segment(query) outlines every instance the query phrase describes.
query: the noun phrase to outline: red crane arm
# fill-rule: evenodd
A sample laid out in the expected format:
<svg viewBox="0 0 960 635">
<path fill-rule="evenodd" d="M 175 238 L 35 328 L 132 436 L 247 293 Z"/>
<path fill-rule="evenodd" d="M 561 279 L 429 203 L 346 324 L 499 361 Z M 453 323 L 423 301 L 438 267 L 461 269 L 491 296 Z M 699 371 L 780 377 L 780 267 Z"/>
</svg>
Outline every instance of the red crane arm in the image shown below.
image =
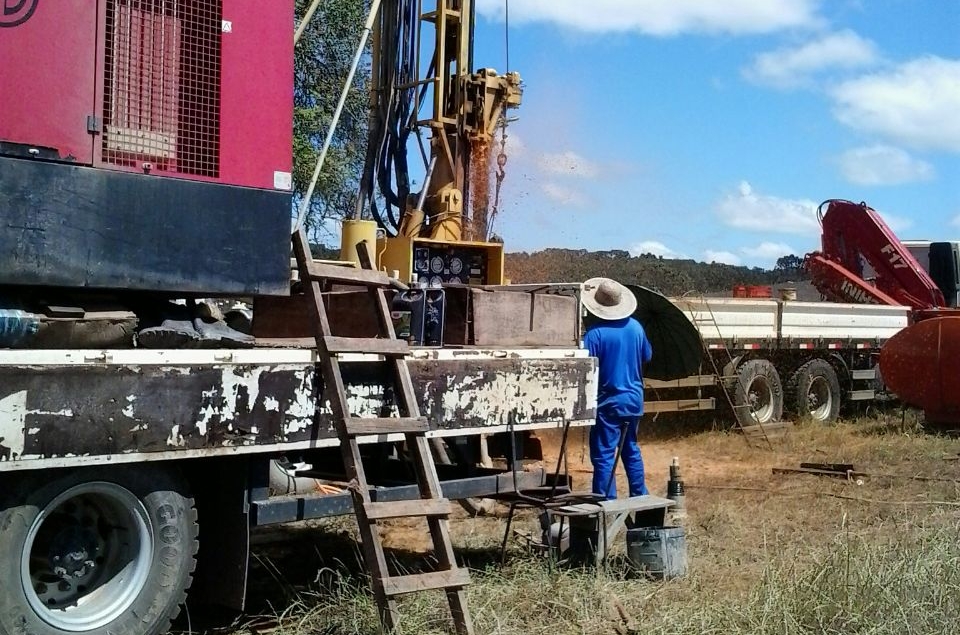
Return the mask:
<svg viewBox="0 0 960 635">
<path fill-rule="evenodd" d="M 875 210 L 862 203 L 858 204 L 841 200 L 830 200 L 822 204 L 819 211 L 822 230 L 822 251 L 808 254 L 804 262 L 814 284 L 825 296 L 835 301 L 864 302 L 909 306 L 918 310 L 943 307 L 945 302 L 941 291 Z M 875 286 L 863 279 L 863 261 L 867 262 L 876 273 Z M 828 210 L 823 214 L 824 204 Z"/>
</svg>

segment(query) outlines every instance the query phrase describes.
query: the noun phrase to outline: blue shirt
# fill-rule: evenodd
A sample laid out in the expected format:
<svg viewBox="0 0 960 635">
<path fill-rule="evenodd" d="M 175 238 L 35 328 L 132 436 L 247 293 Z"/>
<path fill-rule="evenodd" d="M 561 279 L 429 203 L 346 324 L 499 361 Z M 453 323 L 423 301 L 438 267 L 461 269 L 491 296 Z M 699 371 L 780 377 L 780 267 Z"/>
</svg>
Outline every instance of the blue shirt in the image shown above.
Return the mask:
<svg viewBox="0 0 960 635">
<path fill-rule="evenodd" d="M 584 338 L 584 346 L 592 357 L 598 358 L 598 410 L 622 417 L 638 417 L 643 415 L 643 388 L 642 365 L 652 359 L 652 348 L 643 328 L 635 319 L 630 317 L 614 321 L 601 321 L 589 329 Z"/>
</svg>

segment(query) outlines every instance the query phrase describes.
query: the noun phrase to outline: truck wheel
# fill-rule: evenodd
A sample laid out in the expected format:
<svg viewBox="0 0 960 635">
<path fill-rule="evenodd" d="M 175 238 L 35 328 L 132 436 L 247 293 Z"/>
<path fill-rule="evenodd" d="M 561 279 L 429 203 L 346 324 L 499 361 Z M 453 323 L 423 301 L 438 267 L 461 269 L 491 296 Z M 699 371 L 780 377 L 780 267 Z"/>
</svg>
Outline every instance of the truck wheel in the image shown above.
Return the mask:
<svg viewBox="0 0 960 635">
<path fill-rule="evenodd" d="M 165 632 L 183 604 L 195 565 L 198 529 L 196 509 L 180 476 L 169 469 L 138 466 L 123 466 L 106 469 L 97 468 L 63 471 L 52 477 L 41 474 L 9 477 L 1 486 L 0 509 L 0 633 L 42 635 L 133 633 L 156 635 Z"/>
<path fill-rule="evenodd" d="M 839 415 L 841 391 L 837 374 L 831 365 L 823 359 L 813 359 L 802 365 L 791 377 L 787 385 L 787 393 L 791 403 L 791 409 L 801 418 L 810 418 L 821 423 L 829 423 L 835 421 Z"/>
<path fill-rule="evenodd" d="M 739 366 L 733 398 L 737 418 L 742 426 L 762 424 L 780 420 L 782 416 L 783 406 L 783 391 L 781 381 L 776 369 L 771 362 L 761 359 L 752 359 Z"/>
</svg>

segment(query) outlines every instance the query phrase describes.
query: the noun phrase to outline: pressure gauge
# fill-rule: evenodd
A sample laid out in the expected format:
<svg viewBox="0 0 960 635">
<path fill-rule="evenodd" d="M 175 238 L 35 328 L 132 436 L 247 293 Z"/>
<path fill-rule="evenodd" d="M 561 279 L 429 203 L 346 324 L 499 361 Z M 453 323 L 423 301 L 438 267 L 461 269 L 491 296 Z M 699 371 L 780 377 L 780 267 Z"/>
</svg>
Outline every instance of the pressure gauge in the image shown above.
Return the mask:
<svg viewBox="0 0 960 635">
<path fill-rule="evenodd" d="M 442 257 L 438 256 L 434 256 L 431 260 L 430 268 L 432 272 L 438 274 L 443 272 L 444 266 L 444 262 Z"/>
<path fill-rule="evenodd" d="M 441 287 L 443 282 L 441 277 L 436 275 L 431 277 L 430 282 L 430 286 L 433 287 Z"/>
<path fill-rule="evenodd" d="M 452 257 L 449 263 L 449 267 L 450 273 L 456 275 L 460 274 L 463 269 L 463 264 L 462 260 L 458 257 Z"/>
</svg>

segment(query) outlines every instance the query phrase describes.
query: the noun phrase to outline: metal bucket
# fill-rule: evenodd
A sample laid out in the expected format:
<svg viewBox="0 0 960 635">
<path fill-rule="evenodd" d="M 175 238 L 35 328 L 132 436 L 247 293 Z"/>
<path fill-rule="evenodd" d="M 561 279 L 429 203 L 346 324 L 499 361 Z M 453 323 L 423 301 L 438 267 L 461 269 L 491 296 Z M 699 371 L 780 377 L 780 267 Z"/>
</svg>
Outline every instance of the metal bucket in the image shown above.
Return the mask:
<svg viewBox="0 0 960 635">
<path fill-rule="evenodd" d="M 797 292 L 796 288 L 792 287 L 783 287 L 778 290 L 782 301 L 797 301 Z"/>
<path fill-rule="evenodd" d="M 681 527 L 655 527 L 653 528 L 636 528 L 627 530 L 627 557 L 631 564 L 639 571 L 651 578 L 659 580 L 669 580 L 684 576 L 687 571 L 687 561 L 685 537 L 685 530 Z"/>
</svg>

